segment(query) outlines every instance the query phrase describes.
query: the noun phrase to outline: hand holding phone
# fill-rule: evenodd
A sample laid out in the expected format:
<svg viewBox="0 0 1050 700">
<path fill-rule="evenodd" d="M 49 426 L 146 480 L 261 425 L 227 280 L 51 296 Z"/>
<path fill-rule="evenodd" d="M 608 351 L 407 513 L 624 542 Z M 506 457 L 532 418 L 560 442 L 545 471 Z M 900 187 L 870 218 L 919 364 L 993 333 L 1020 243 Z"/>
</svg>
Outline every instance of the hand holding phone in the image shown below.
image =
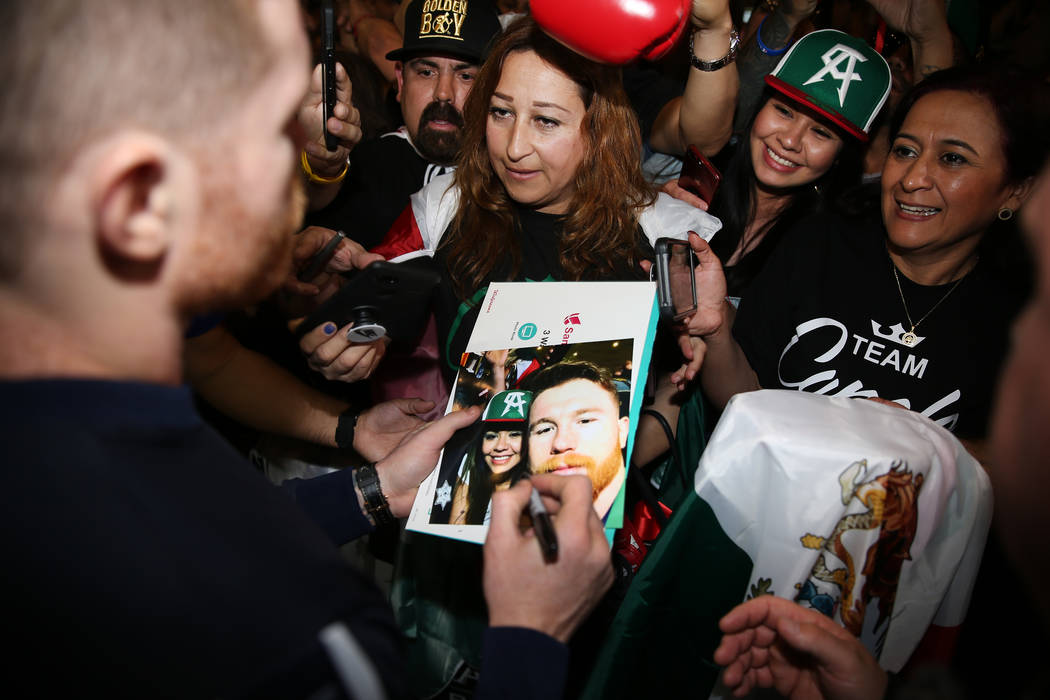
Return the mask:
<svg viewBox="0 0 1050 700">
<path fill-rule="evenodd" d="M 336 87 L 335 50 L 335 13 L 333 0 L 322 0 L 321 19 L 322 41 L 322 83 L 323 105 L 323 130 L 326 149 L 333 152 L 338 146 L 338 138 L 328 131 L 327 121 L 333 114 L 337 98 Z"/>
<path fill-rule="evenodd" d="M 345 275 L 346 281 L 338 291 L 307 316 L 297 327 L 296 334 L 301 337 L 327 321 L 342 327 L 354 322 L 346 338 L 352 342 L 361 343 L 388 337 L 396 344 L 414 343 L 425 324 L 432 294 L 441 278 L 432 258 L 426 257 L 403 263 L 379 261 Z"/>
<path fill-rule="evenodd" d="M 651 269 L 657 283 L 658 301 L 661 317 L 672 322 L 680 321 L 696 311 L 697 305 L 695 278 L 696 259 L 687 240 L 663 237 L 657 240 L 655 248 L 655 263 Z"/>
<path fill-rule="evenodd" d="M 722 176 L 716 167 L 694 146 L 690 145 L 683 157 L 683 165 L 679 180 L 679 186 L 696 195 L 709 204 L 713 199 L 720 183 Z"/>
</svg>

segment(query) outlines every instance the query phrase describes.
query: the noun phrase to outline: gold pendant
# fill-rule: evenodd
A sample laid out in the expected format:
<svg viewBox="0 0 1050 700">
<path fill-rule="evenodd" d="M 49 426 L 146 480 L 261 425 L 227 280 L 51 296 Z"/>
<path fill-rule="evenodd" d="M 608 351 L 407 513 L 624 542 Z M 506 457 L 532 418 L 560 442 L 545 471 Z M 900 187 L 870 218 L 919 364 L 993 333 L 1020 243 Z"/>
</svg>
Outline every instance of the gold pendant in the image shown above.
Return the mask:
<svg viewBox="0 0 1050 700">
<path fill-rule="evenodd" d="M 904 344 L 908 346 L 912 346 L 916 341 L 917 337 L 912 331 L 908 331 L 901 336 L 901 340 Z"/>
</svg>

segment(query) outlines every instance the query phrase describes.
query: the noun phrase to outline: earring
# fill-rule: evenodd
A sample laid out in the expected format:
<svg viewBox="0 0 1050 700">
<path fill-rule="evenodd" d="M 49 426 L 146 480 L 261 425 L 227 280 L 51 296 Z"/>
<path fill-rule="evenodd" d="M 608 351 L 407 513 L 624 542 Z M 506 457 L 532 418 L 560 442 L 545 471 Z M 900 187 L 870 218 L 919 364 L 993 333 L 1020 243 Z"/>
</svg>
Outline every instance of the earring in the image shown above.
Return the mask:
<svg viewBox="0 0 1050 700">
<path fill-rule="evenodd" d="M 999 220 L 1004 221 L 1010 220 L 1015 212 L 1011 208 L 1004 207 L 999 210 L 997 215 Z"/>
</svg>

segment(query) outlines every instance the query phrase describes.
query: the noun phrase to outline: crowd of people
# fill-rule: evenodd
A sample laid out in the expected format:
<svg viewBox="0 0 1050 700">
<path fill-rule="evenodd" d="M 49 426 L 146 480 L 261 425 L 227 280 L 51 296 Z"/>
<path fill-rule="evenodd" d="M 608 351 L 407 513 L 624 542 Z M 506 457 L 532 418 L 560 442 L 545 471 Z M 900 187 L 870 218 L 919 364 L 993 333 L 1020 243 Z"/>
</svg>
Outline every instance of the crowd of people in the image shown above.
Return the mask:
<svg viewBox="0 0 1050 700">
<path fill-rule="evenodd" d="M 490 2 L 486 0 L 109 0 L 12 0 L 0 6 L 6 86 L 1 121 L 0 368 L 9 483 L 2 511 L 9 533 L 4 583 L 14 641 L 12 684 L 42 698 L 84 691 L 111 697 L 577 697 L 604 685 L 591 675 L 617 607 L 658 535 L 631 543 L 636 560 L 611 547 L 610 513 L 639 504 L 664 525 L 679 503 L 666 501 L 660 464 L 676 458 L 675 432 L 707 433 L 736 395 L 769 389 L 878 402 L 950 434 L 990 477 L 997 508 L 981 573 L 950 605 L 975 611 L 959 646 L 933 623 L 908 665 L 888 667 L 866 636 L 843 625 L 835 607 L 799 606 L 800 591 L 752 592 L 747 601 L 653 601 L 711 607 L 712 653 L 671 655 L 666 665 L 722 667 L 720 690 L 742 696 L 763 687 L 792 698 L 909 698 L 931 658 L 948 667 L 939 698 L 1050 693 L 1035 667 L 969 689 L 975 660 L 986 653 L 1024 657 L 995 581 L 1034 603 L 1045 568 L 1043 489 L 1050 372 L 1039 352 L 1050 333 L 1050 134 L 1050 62 L 988 32 L 1048 16 L 1024 0 L 997 7 L 940 0 L 691 0 Z M 546 346 L 470 355 L 467 341 L 494 282 L 649 281 L 658 238 L 686 240 L 695 256 L 696 311 L 658 329 L 649 376 L 634 376 L 629 354 L 607 367 Z M 362 341 L 351 324 L 302 322 L 361 270 L 378 261 L 421 266 L 440 275 L 425 319 L 413 336 Z M 433 525 L 487 527 L 484 547 L 403 531 L 421 484 L 434 471 L 438 486 L 426 516 Z M 340 54 L 330 112 L 319 58 L 321 5 L 332 5 Z M 690 146 L 711 158 L 722 179 L 708 202 L 677 176 Z M 551 516 L 557 554 L 537 546 L 537 497 Z M 471 399 L 446 412 L 457 373 L 474 372 Z M 631 392 L 644 393 L 661 431 L 629 411 Z M 362 555 L 389 566 L 393 583 L 357 569 Z M 880 599 L 880 620 L 915 615 Z M 689 400 L 707 405 L 709 424 L 682 410 Z M 1046 604 L 1027 631 L 1045 640 Z M 292 457 L 266 441 L 276 435 L 293 442 Z M 660 668 L 638 671 L 658 694 Z M 863 496 L 876 514 L 891 505 Z"/>
</svg>

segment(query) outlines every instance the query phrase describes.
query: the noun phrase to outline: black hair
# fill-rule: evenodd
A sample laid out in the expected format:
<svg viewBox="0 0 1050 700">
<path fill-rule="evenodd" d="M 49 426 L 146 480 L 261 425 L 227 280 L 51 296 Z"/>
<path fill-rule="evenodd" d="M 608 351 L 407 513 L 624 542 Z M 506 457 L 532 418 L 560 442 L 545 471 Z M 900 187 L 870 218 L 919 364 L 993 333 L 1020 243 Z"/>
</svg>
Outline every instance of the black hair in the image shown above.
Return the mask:
<svg viewBox="0 0 1050 700">
<path fill-rule="evenodd" d="M 518 477 L 527 475 L 530 469 L 527 452 L 527 425 L 525 421 L 511 423 L 489 423 L 483 422 L 475 444 L 468 457 L 470 461 L 467 467 L 470 478 L 467 493 L 468 505 L 465 518 L 466 524 L 482 524 L 493 492 L 496 486 L 507 482 L 514 483 Z M 522 436 L 519 462 L 508 470 L 498 474 L 493 472 L 487 467 L 482 450 L 485 433 L 490 430 L 496 431 L 513 430 L 521 431 Z"/>
<path fill-rule="evenodd" d="M 758 183 L 752 163 L 750 148 L 750 134 L 759 113 L 772 97 L 797 106 L 795 101 L 768 87 L 737 138 L 738 140 L 723 165 L 723 180 L 710 206 L 710 211 L 722 221 L 722 228 L 711 242 L 712 248 L 723 264 L 732 257 L 756 212 Z M 843 144 L 835 162 L 829 170 L 816 181 L 791 192 L 791 201 L 777 217 L 775 229 L 779 232 L 788 230 L 794 222 L 806 215 L 822 210 L 827 202 L 832 201 L 847 188 L 860 180 L 863 153 L 861 144 L 856 138 L 828 122 L 827 126 L 841 137 Z M 761 264 L 759 258 L 765 258 L 754 249 L 737 266 L 738 272 L 749 278 L 758 270 L 747 270 Z M 767 234 L 768 241 L 764 239 L 759 247 L 767 251 L 774 247 L 775 240 Z M 727 269 L 727 282 L 734 271 Z"/>
<path fill-rule="evenodd" d="M 903 96 L 890 122 L 890 138 L 891 148 L 909 112 L 920 99 L 931 94 L 944 91 L 957 91 L 981 96 L 988 102 L 997 120 L 1001 135 L 1001 148 L 1005 163 L 1005 184 L 1018 185 L 1038 174 L 1050 153 L 1050 132 L 1046 127 L 1050 120 L 1050 86 L 1035 75 L 1018 69 L 995 66 L 978 66 L 964 65 L 945 69 L 932 74 L 914 86 Z M 1014 217 L 1008 221 L 994 220 L 982 238 L 978 251 L 980 259 L 1006 275 L 1001 277 L 1025 297 L 1030 293 L 1035 270 L 1032 259 Z"/>
<path fill-rule="evenodd" d="M 1007 182 L 1017 184 L 1039 173 L 1050 150 L 1050 131 L 1046 128 L 1050 115 L 1050 87 L 1030 74 L 1019 70 L 988 67 L 957 66 L 936 72 L 917 84 L 903 96 L 890 122 L 890 141 L 896 138 L 908 113 L 917 101 L 930 94 L 943 91 L 957 91 L 980 95 L 989 102 L 997 118 L 1002 137 L 1001 145 L 1006 164 Z"/>
</svg>

